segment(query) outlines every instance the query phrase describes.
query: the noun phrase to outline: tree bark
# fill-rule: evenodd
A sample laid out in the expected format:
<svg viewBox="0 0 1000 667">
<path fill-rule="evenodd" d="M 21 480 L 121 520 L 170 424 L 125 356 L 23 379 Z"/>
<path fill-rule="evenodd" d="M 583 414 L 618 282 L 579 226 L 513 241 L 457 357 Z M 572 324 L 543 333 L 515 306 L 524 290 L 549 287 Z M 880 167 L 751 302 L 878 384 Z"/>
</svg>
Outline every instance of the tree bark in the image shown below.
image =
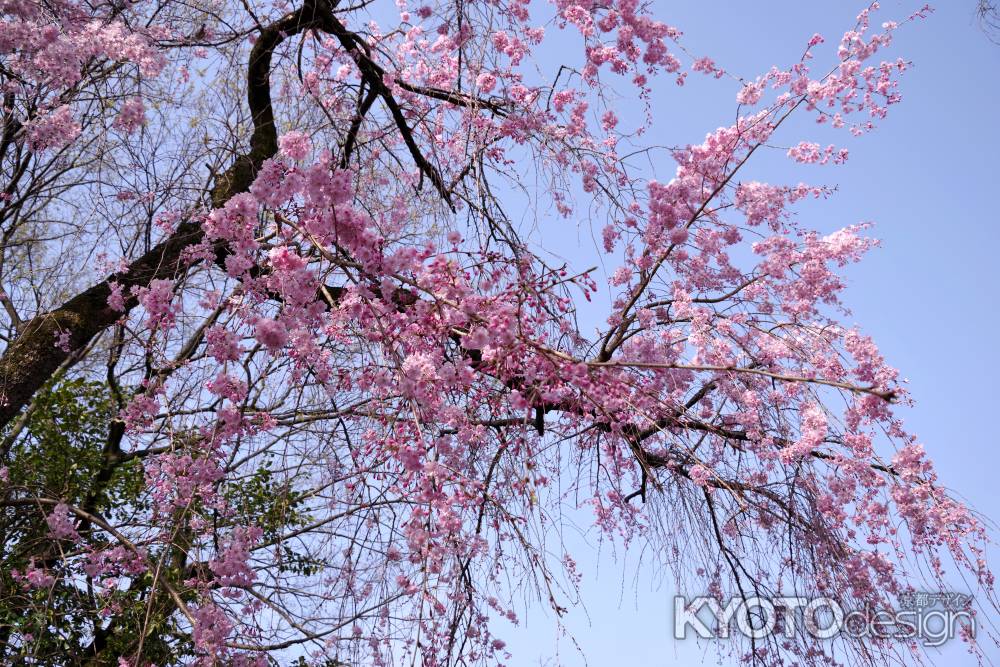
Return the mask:
<svg viewBox="0 0 1000 667">
<path fill-rule="evenodd" d="M 0 358 L 0 429 L 8 424 L 31 400 L 33 396 L 62 364 L 70 359 L 73 350 L 79 350 L 124 315 L 108 305 L 112 282 L 123 285 L 126 313 L 137 305 L 131 288 L 146 287 L 152 280 L 179 277 L 191 266 L 184 259 L 184 250 L 202 241 L 205 237 L 199 218 L 182 222 L 173 234 L 130 264 L 124 272 L 109 277 L 74 296 L 55 309 L 35 316 L 24 324 L 17 338 L 13 340 Z M 221 207 L 235 195 L 248 190 L 263 162 L 277 154 L 278 146 L 269 80 L 273 51 L 282 41 L 316 25 L 317 8 L 312 0 L 307 0 L 303 7 L 286 15 L 262 31 L 250 54 L 247 75 L 247 98 L 254 128 L 248 153 L 238 156 L 226 172 L 218 176 L 210 194 L 213 206 Z M 220 247 L 215 250 L 220 260 L 225 258 L 225 248 Z M 68 335 L 68 345 L 60 345 L 60 336 Z"/>
</svg>

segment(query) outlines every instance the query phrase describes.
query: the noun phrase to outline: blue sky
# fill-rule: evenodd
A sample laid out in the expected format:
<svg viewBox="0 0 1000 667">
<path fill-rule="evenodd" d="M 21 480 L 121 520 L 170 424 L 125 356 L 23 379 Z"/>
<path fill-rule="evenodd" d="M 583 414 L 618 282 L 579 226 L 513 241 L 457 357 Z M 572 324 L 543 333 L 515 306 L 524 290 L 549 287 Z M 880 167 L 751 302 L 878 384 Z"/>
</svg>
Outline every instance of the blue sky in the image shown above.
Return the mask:
<svg viewBox="0 0 1000 667">
<path fill-rule="evenodd" d="M 916 406 L 903 412 L 908 429 L 917 433 L 937 464 L 941 480 L 988 517 L 1000 518 L 996 479 L 998 435 L 991 420 L 1000 407 L 996 384 L 1000 369 L 997 347 L 1000 229 L 995 198 L 1000 192 L 1000 176 L 993 158 L 1000 147 L 1000 86 L 1000 47 L 990 42 L 975 23 L 975 0 L 947 0 L 928 19 L 899 31 L 892 52 L 915 63 L 902 81 L 903 100 L 875 132 L 858 140 L 841 139 L 852 153 L 844 167 L 787 166 L 787 180 L 838 185 L 836 197 L 806 210 L 802 222 L 824 232 L 862 221 L 872 221 L 883 246 L 849 271 L 848 324 L 857 324 L 876 339 L 887 359 L 907 377 Z M 531 605 L 509 644 L 515 653 L 514 665 L 640 665 L 648 667 L 717 663 L 714 651 L 691 640 L 675 642 L 671 637 L 673 587 L 669 573 L 613 558 L 606 544 L 601 555 L 579 548 L 585 608 L 572 609 L 564 621 L 573 638 L 559 637 L 552 615 Z M 863 2 L 652 0 L 657 16 L 685 31 L 684 44 L 696 55 L 711 55 L 719 65 L 746 78 L 797 60 L 812 33 L 823 33 L 831 50 Z M 693 74 L 683 90 L 665 90 L 654 100 L 656 144 L 699 142 L 705 133 L 733 121 L 737 83 L 716 81 Z M 957 640 L 946 646 L 937 663 L 950 665 L 975 664 Z M 564 236 L 554 253 L 576 258 L 587 241 L 582 233 Z M 888 0 L 876 20 L 900 19 L 920 4 Z M 827 136 L 804 122 L 785 135 L 789 140 L 814 139 L 824 144 Z M 665 158 L 657 167 L 657 176 L 669 178 L 674 167 Z M 1000 652 L 994 647 L 987 655 L 1000 663 Z M 1000 560 L 1000 551 L 993 550 L 994 570 Z"/>
</svg>

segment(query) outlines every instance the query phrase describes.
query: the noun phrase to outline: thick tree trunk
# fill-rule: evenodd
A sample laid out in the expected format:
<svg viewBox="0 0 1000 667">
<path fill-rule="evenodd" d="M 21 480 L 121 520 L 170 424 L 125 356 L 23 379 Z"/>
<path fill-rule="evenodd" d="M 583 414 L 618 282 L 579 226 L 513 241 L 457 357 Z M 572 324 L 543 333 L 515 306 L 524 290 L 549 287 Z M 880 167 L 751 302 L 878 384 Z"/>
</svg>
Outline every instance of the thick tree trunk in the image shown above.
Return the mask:
<svg viewBox="0 0 1000 667">
<path fill-rule="evenodd" d="M 28 321 L 0 358 L 0 428 L 6 425 L 31 401 L 32 397 L 62 364 L 70 360 L 74 350 L 79 350 L 121 317 L 122 313 L 108 306 L 111 281 L 121 284 L 126 298 L 126 312 L 136 306 L 136 299 L 129 296 L 131 288 L 148 286 L 152 280 L 178 277 L 188 268 L 183 259 L 183 250 L 202 241 L 205 235 L 199 220 L 189 220 L 181 224 L 173 234 L 130 265 L 127 270 L 102 281 L 73 297 L 54 310 L 37 315 Z M 278 145 L 271 100 L 269 79 L 273 50 L 285 39 L 312 27 L 316 21 L 316 9 L 313 2 L 307 1 L 303 8 L 288 14 L 262 31 L 250 54 L 248 69 L 248 105 L 253 119 L 254 129 L 248 154 L 239 156 L 225 173 L 217 177 L 211 195 L 212 205 L 219 208 L 235 195 L 248 189 L 263 162 L 277 153 Z M 68 345 L 60 345 L 60 336 L 68 335 Z M 217 257 L 224 259 L 224 248 L 217 248 Z"/>
</svg>

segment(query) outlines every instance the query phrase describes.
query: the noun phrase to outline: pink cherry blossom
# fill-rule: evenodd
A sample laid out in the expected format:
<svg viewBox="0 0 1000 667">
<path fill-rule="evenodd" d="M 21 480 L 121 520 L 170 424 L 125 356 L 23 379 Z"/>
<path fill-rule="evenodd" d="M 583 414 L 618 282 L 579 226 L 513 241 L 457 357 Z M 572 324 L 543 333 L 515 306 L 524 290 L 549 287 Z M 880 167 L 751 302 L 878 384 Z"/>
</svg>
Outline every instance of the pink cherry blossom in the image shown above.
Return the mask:
<svg viewBox="0 0 1000 667">
<path fill-rule="evenodd" d="M 128 100 L 123 104 L 119 113 L 115 120 L 115 127 L 123 130 L 128 133 L 136 131 L 145 121 L 145 106 L 142 98 L 133 98 Z"/>
<path fill-rule="evenodd" d="M 293 160 L 300 161 L 305 159 L 311 149 L 311 141 L 308 135 L 304 133 L 296 131 L 292 131 L 283 135 L 279 138 L 279 142 L 281 153 Z"/>
<path fill-rule="evenodd" d="M 274 352 L 285 346 L 288 341 L 289 337 L 288 331 L 284 323 L 279 320 L 263 319 L 257 322 L 255 326 L 255 336 L 257 340 L 269 350 Z"/>
<path fill-rule="evenodd" d="M 838 189 L 821 170 L 846 162 L 854 141 L 890 118 L 911 63 L 895 40 L 928 12 L 894 20 L 873 3 L 845 24 L 826 48 L 820 34 L 787 37 L 793 58 L 758 73 L 696 52 L 661 2 L 571 0 L 425 4 L 399 0 L 384 13 L 355 2 L 228 3 L 224 11 L 172 2 L 6 2 L 0 28 L 9 165 L 25 164 L 0 202 L 32 225 L 11 237 L 36 269 L 13 272 L 1 312 L 11 320 L 0 366 L 0 421 L 14 446 L 44 447 L 34 420 L 53 412 L 38 392 L 100 387 L 106 430 L 65 433 L 95 469 L 93 497 L 74 498 L 11 467 L 0 469 L 9 506 L 40 522 L 48 540 L 23 540 L 25 571 L 12 575 L 27 615 L 63 630 L 51 604 L 80 605 L 84 642 L 108 627 L 107 661 L 258 665 L 295 659 L 385 665 L 521 664 L 505 639 L 526 591 L 560 618 L 582 593 L 586 544 L 558 538 L 572 527 L 627 558 L 643 547 L 655 551 L 686 591 L 786 591 L 837 598 L 852 608 L 877 609 L 918 585 L 944 586 L 955 569 L 996 610 L 985 523 L 946 489 L 920 441 L 903 426 L 898 405 L 912 402 L 899 372 L 860 327 L 846 326 L 844 269 L 878 245 L 868 222 L 821 227 L 816 212 Z M 869 664 L 891 660 L 899 648 L 875 641 L 738 643 L 724 648 L 757 664 Z M 703 115 L 727 120 L 691 133 L 663 120 L 670 104 L 696 105 L 705 90 L 730 102 Z M 138 644 L 116 636 L 137 615 L 150 619 Z M 27 633 L 8 643 L 24 654 L 43 646 Z M 73 276 L 59 257 L 97 260 Z"/>
<path fill-rule="evenodd" d="M 45 112 L 39 117 L 31 122 L 27 134 L 30 147 L 35 151 L 42 151 L 61 148 L 70 143 L 79 136 L 81 129 L 74 117 L 72 109 L 66 104 L 55 109 Z"/>
<path fill-rule="evenodd" d="M 73 540 L 80 539 L 76 530 L 73 516 L 66 504 L 61 503 L 56 505 L 46 518 L 46 522 L 48 526 L 51 536 L 56 539 L 69 539 Z"/>
</svg>

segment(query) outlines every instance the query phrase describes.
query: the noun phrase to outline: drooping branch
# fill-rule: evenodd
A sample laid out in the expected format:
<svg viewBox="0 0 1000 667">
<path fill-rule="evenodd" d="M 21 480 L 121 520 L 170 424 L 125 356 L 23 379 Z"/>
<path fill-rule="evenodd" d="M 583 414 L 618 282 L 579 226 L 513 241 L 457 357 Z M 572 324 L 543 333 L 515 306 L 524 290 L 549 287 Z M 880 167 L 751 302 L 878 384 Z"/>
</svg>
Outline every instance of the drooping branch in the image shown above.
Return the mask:
<svg viewBox="0 0 1000 667">
<path fill-rule="evenodd" d="M 444 201 L 454 210 L 450 191 L 437 168 L 428 161 L 417 144 L 413 133 L 399 104 L 385 83 L 386 71 L 366 53 L 366 44 L 339 21 L 328 8 L 321 5 L 318 8 L 321 29 L 337 38 L 343 48 L 355 61 L 362 76 L 372 91 L 377 92 L 388 109 L 399 132 L 421 174 L 429 179 Z M 469 100 L 464 96 L 434 89 L 420 88 L 409 86 L 408 90 L 463 106 L 469 106 Z"/>
</svg>

